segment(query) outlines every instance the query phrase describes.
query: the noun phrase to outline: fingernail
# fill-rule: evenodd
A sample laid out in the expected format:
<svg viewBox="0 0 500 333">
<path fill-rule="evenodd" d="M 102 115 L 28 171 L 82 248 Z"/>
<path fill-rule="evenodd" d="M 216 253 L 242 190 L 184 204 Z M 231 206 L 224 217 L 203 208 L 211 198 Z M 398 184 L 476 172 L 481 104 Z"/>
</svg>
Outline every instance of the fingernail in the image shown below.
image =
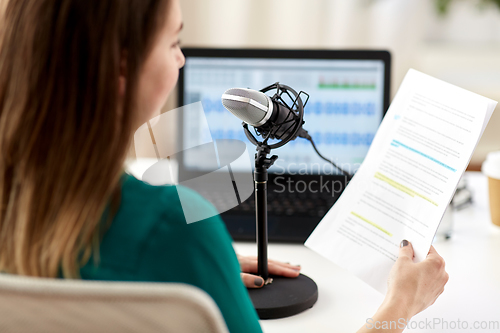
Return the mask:
<svg viewBox="0 0 500 333">
<path fill-rule="evenodd" d="M 410 243 L 408 241 L 404 239 L 404 240 L 401 241 L 400 246 L 401 248 L 408 245 Z"/>
<path fill-rule="evenodd" d="M 261 286 L 263 285 L 264 281 L 262 278 L 255 278 L 254 283 L 255 285 L 260 287 Z"/>
</svg>

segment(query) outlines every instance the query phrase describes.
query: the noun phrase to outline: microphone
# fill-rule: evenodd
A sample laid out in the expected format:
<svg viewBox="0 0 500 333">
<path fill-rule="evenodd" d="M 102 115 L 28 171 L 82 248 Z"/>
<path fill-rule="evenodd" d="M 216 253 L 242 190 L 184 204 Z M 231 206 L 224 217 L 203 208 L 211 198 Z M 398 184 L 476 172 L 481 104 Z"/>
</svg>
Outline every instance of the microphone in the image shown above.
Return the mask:
<svg viewBox="0 0 500 333">
<path fill-rule="evenodd" d="M 230 88 L 222 96 L 222 103 L 225 108 L 245 123 L 254 127 L 264 134 L 271 132 L 269 136 L 271 139 L 280 138 L 284 136 L 293 135 L 289 140 L 293 140 L 298 136 L 305 138 L 307 133 L 302 127 L 303 121 L 298 117 L 296 113 L 287 106 L 278 102 L 262 92 L 250 89 L 240 88 Z M 297 126 L 300 127 L 294 136 L 293 131 L 297 130 Z"/>
<path fill-rule="evenodd" d="M 242 88 L 232 88 L 227 90 L 222 96 L 222 103 L 225 108 L 245 123 L 243 126 L 247 137 L 254 145 L 259 146 L 265 143 L 270 149 L 278 148 L 299 137 L 309 140 L 313 148 L 320 158 L 331 164 L 350 180 L 354 176 L 337 166 L 336 163 L 325 157 L 320 153 L 315 144 L 313 139 L 302 126 L 305 122 L 303 119 L 303 109 L 310 96 L 302 91 L 298 93 L 290 87 L 277 82 L 259 91 Z M 249 131 L 246 124 L 253 126 L 259 135 L 265 138 L 264 142 L 259 142 Z M 281 96 L 285 94 L 291 97 L 290 93 L 295 96 L 292 107 L 289 107 Z M 262 92 L 271 90 L 276 89 L 276 93 L 272 98 Z M 266 143 L 268 138 L 281 140 L 281 142 L 270 144 Z M 303 94 L 307 96 L 307 100 L 303 103 L 300 95 Z"/>
</svg>

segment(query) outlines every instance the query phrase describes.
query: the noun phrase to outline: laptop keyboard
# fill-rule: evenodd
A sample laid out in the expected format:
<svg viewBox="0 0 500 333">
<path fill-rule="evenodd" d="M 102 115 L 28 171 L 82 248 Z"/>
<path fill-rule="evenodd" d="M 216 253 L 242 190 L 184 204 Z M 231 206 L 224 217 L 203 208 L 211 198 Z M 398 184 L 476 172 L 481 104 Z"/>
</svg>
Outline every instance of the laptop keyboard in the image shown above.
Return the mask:
<svg viewBox="0 0 500 333">
<path fill-rule="evenodd" d="M 335 192 L 332 196 L 332 191 L 321 191 L 320 187 L 312 187 L 312 191 L 283 191 L 283 185 L 275 185 L 271 179 L 268 183 L 267 198 L 268 226 L 268 238 L 269 242 L 303 243 L 339 197 L 341 193 Z M 223 220 L 232 238 L 236 241 L 256 241 L 255 192 L 252 195 L 239 205 L 221 214 Z M 227 206 L 227 202 L 235 202 L 235 193 L 227 193 L 223 194 L 205 189 L 195 189 L 202 195 L 210 201 L 217 207 Z M 328 178 L 329 181 L 336 178 Z"/>
<path fill-rule="evenodd" d="M 297 216 L 322 218 L 332 206 L 338 197 L 336 196 L 332 197 L 330 193 L 305 192 L 301 193 L 279 192 L 270 188 L 268 191 L 267 209 L 268 215 L 281 216 Z M 244 202 L 229 211 L 228 213 L 241 214 L 251 214 L 255 215 L 255 196 L 253 195 Z"/>
</svg>

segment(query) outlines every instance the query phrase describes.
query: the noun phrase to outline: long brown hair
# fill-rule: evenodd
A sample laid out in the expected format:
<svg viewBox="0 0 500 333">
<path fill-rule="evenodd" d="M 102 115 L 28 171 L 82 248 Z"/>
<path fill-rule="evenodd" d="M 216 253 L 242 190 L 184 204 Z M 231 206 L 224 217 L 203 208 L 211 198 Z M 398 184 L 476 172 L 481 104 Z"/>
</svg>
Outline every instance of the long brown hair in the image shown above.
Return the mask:
<svg viewBox="0 0 500 333">
<path fill-rule="evenodd" d="M 16 274 L 50 277 L 78 277 L 79 267 L 86 262 L 99 243 L 101 220 L 107 206 L 111 207 L 109 219 L 115 214 L 119 203 L 120 183 L 124 162 L 138 121 L 137 84 L 142 65 L 148 56 L 157 33 L 166 20 L 169 0 L 9 0 L 2 14 L 0 37 L 0 271 Z M 126 92 L 121 104 L 119 97 L 119 75 L 126 71 Z"/>
</svg>

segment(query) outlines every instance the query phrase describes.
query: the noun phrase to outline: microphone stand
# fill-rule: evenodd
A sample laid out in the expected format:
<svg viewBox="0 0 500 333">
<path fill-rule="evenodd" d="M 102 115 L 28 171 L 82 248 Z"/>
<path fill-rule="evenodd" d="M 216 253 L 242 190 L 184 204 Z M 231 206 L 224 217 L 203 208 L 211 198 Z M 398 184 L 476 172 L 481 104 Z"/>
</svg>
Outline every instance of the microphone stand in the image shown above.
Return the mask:
<svg viewBox="0 0 500 333">
<path fill-rule="evenodd" d="M 318 291 L 316 283 L 311 279 L 301 273 L 297 278 L 288 278 L 280 276 L 270 276 L 268 270 L 268 254 L 267 197 L 268 168 L 277 160 L 278 156 L 274 155 L 269 158 L 267 156 L 271 150 L 270 146 L 264 143 L 259 143 L 256 148 L 254 178 L 257 228 L 256 233 L 257 237 L 258 257 L 258 273 L 264 280 L 265 285 L 261 288 L 251 289 L 247 290 L 260 319 L 274 319 L 288 317 L 302 312 L 310 308 L 316 303 L 318 296 Z"/>
<path fill-rule="evenodd" d="M 269 282 L 267 249 L 268 245 L 267 207 L 267 192 L 268 168 L 274 164 L 278 157 L 279 156 L 274 155 L 269 158 L 266 157 L 270 152 L 270 147 L 266 144 L 259 144 L 256 149 L 255 160 L 254 180 L 255 186 L 255 197 L 256 213 L 257 227 L 256 231 L 258 251 L 258 273 L 264 280 L 265 285 Z"/>
</svg>

